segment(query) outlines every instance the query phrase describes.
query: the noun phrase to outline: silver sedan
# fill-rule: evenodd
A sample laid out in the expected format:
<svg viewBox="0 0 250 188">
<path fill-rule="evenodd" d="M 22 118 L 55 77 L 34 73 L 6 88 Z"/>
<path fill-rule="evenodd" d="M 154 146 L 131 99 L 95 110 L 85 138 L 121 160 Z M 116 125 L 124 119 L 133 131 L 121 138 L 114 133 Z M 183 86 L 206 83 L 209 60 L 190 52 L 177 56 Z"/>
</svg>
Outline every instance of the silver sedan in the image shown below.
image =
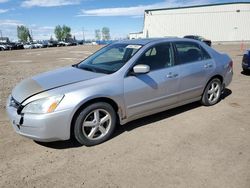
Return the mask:
<svg viewBox="0 0 250 188">
<path fill-rule="evenodd" d="M 210 106 L 219 102 L 222 90 L 230 84 L 233 74 L 233 62 L 229 56 L 218 52 L 201 42 L 189 39 L 167 38 L 154 39 L 128 40 L 114 43 L 103 48 L 78 64 L 47 72 L 24 80 L 14 88 L 7 102 L 7 111 L 12 124 L 17 133 L 38 141 L 46 141 L 67 140 L 74 136 L 79 143 L 89 146 L 101 143 L 109 139 L 115 129 L 116 123 L 124 124 L 130 121 L 199 100 L 203 105 Z"/>
</svg>

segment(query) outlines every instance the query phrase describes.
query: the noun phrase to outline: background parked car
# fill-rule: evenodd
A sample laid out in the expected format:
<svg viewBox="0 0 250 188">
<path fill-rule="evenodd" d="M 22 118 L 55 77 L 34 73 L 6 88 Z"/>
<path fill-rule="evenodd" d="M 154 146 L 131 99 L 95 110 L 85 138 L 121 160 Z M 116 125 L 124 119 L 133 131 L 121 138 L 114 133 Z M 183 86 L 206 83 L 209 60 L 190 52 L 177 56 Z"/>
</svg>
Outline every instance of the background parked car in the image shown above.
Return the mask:
<svg viewBox="0 0 250 188">
<path fill-rule="evenodd" d="M 42 46 L 42 48 L 46 48 L 50 46 L 48 46 L 49 44 L 49 42 L 47 40 L 44 40 L 39 42 Z"/>
<path fill-rule="evenodd" d="M 242 68 L 244 72 L 248 72 L 249 74 L 250 70 L 250 48 L 248 51 L 247 49 L 243 56 L 242 63 Z"/>
<path fill-rule="evenodd" d="M 1 46 L 2 44 L 2 50 L 12 50 L 12 45 L 9 43 L 0 43 Z"/>
<path fill-rule="evenodd" d="M 77 40 L 77 45 L 83 45 L 84 44 L 84 40 Z"/>
<path fill-rule="evenodd" d="M 24 49 L 32 49 L 36 47 L 31 43 L 26 43 L 23 45 Z"/>
<path fill-rule="evenodd" d="M 8 43 L 11 47 L 12 50 L 17 50 L 24 49 L 23 44 L 22 44 L 18 42 L 11 42 L 9 43 Z"/>
<path fill-rule="evenodd" d="M 0 51 L 4 51 L 9 49 L 8 48 L 7 45 L 3 44 L 0 43 Z"/>
<path fill-rule="evenodd" d="M 67 43 L 63 41 L 59 41 L 57 45 L 58 47 L 65 46 L 69 46 L 69 43 Z"/>
<path fill-rule="evenodd" d="M 48 45 L 47 43 L 48 47 L 57 47 L 58 46 L 58 42 L 53 40 L 48 41 Z"/>
<path fill-rule="evenodd" d="M 23 44 L 16 42 L 10 42 L 6 43 L 0 43 L 0 51 L 7 50 L 13 50 L 24 49 Z"/>
<path fill-rule="evenodd" d="M 188 38 L 196 40 L 201 41 L 205 43 L 209 46 L 211 46 L 212 42 L 210 41 L 212 40 L 206 39 L 204 37 L 196 35 L 186 35 L 188 36 L 184 36 L 184 38 Z"/>
<path fill-rule="evenodd" d="M 34 42 L 31 44 L 35 47 L 33 48 L 42 48 L 42 44 L 35 42 Z"/>
</svg>

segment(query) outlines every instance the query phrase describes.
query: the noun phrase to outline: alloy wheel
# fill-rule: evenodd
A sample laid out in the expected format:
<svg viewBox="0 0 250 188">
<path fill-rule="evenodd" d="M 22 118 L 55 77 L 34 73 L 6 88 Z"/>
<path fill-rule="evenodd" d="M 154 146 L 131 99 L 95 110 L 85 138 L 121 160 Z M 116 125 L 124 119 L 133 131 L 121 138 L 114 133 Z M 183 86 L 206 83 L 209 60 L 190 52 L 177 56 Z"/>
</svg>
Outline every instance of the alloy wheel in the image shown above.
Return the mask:
<svg viewBox="0 0 250 188">
<path fill-rule="evenodd" d="M 215 103 L 213 102 L 217 101 L 220 96 L 220 84 L 216 82 L 212 82 L 207 93 L 208 101 L 211 103 Z"/>
<path fill-rule="evenodd" d="M 84 120 L 82 126 L 82 131 L 85 137 L 86 137 L 90 140 L 96 140 L 100 139 L 106 135 L 108 133 L 112 123 L 112 119 L 110 113 L 103 109 L 95 109 L 88 114 Z"/>
</svg>

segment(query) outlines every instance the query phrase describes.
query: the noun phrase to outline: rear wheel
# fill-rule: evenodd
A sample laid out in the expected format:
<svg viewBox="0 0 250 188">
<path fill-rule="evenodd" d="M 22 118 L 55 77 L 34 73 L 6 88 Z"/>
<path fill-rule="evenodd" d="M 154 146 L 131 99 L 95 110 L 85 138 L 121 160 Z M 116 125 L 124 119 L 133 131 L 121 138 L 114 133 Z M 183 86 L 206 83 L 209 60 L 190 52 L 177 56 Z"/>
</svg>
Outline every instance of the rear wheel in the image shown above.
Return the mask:
<svg viewBox="0 0 250 188">
<path fill-rule="evenodd" d="M 74 128 L 74 134 L 76 139 L 79 143 L 87 146 L 91 146 L 99 144 L 109 139 L 113 132 L 115 128 L 116 122 L 116 114 L 112 106 L 107 103 L 102 102 L 98 102 L 90 105 L 82 110 L 77 117 L 76 120 Z"/>
<path fill-rule="evenodd" d="M 217 78 L 215 78 L 211 80 L 207 85 L 203 94 L 202 98 L 201 103 L 206 106 L 210 106 L 216 104 L 220 99 L 222 89 L 222 85 L 220 80 Z"/>
</svg>

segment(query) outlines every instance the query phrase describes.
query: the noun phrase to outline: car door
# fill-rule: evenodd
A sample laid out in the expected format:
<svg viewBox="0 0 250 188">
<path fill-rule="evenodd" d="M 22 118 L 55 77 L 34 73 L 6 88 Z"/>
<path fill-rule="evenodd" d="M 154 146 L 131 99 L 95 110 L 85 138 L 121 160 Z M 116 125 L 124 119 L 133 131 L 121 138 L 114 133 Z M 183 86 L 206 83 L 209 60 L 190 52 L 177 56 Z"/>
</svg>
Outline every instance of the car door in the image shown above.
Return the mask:
<svg viewBox="0 0 250 188">
<path fill-rule="evenodd" d="M 213 59 L 209 56 L 209 55 L 198 43 L 192 42 L 175 42 L 175 52 L 177 59 L 178 65 L 180 73 L 180 85 L 178 93 L 180 94 L 178 100 L 183 102 L 186 100 L 188 100 L 196 98 L 202 95 L 202 93 L 207 81 L 210 74 L 213 70 L 215 66 Z"/>
<path fill-rule="evenodd" d="M 147 114 L 153 111 L 157 111 L 163 107 L 177 103 L 177 92 L 179 84 L 179 72 L 178 67 L 172 66 L 174 65 L 173 50 L 171 43 L 163 43 L 151 47 L 143 54 L 131 68 L 130 72 L 125 76 L 124 81 L 124 96 L 127 114 L 128 118 L 142 114 Z M 133 72 L 133 66 L 139 64 L 144 64 L 150 66 L 150 71 L 146 74 L 139 74 L 135 75 L 130 73 L 134 73 Z"/>
</svg>

